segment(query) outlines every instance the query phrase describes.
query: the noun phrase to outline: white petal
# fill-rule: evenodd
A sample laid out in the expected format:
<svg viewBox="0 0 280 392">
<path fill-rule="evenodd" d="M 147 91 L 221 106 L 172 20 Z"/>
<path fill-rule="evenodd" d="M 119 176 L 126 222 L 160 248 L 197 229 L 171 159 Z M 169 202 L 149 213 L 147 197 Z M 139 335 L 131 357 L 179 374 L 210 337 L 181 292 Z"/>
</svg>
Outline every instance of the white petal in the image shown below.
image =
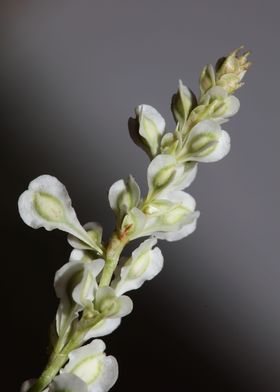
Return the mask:
<svg viewBox="0 0 280 392">
<path fill-rule="evenodd" d="M 189 146 L 195 138 L 200 135 L 203 136 L 203 134 L 211 134 L 215 139 L 213 150 L 205 155 L 199 152 L 197 154 L 195 153 L 187 159 L 202 162 L 214 162 L 219 160 L 226 156 L 230 150 L 230 138 L 227 132 L 221 130 L 220 126 L 217 122 L 210 120 L 204 120 L 197 124 L 190 132 L 188 140 Z"/>
<path fill-rule="evenodd" d="M 98 286 L 96 280 L 96 278 L 103 268 L 106 262 L 102 259 L 97 259 L 87 263 L 83 264 L 83 274 L 82 278 L 78 284 L 74 288 L 72 293 L 72 297 L 77 304 L 81 305 L 81 307 L 91 306 L 94 296 L 96 290 Z"/>
<path fill-rule="evenodd" d="M 171 107 L 175 121 L 180 124 L 180 130 L 183 130 L 185 124 L 191 109 L 194 104 L 195 99 L 194 96 L 189 89 L 185 86 L 181 80 L 179 80 L 179 87 L 177 93 L 173 95 L 172 100 Z"/>
<path fill-rule="evenodd" d="M 80 272 L 83 268 L 83 263 L 78 261 L 72 261 L 67 263 L 58 270 L 55 275 L 54 284 L 56 294 L 60 301 L 56 316 L 56 327 L 58 335 L 60 336 L 61 332 L 68 329 L 71 323 L 78 315 L 79 310 L 81 310 L 81 307 L 75 304 L 71 296 L 69 296 L 68 287 L 69 281 L 76 275 L 78 276 Z"/>
<path fill-rule="evenodd" d="M 110 334 L 116 329 L 118 328 L 121 322 L 121 318 L 108 318 L 101 321 L 93 327 L 86 333 L 84 341 L 86 341 L 92 338 L 95 338 L 104 336 Z"/>
<path fill-rule="evenodd" d="M 181 191 L 176 191 L 165 195 L 160 196 L 160 198 L 155 200 L 151 203 L 152 209 L 146 212 L 146 224 L 142 234 L 145 235 L 153 235 L 161 239 L 166 237 L 160 233 L 175 232 L 182 229 L 186 225 L 192 223 L 198 216 L 198 212 L 194 212 L 195 206 L 195 202 L 194 198 L 185 192 Z"/>
<path fill-rule="evenodd" d="M 237 97 L 228 94 L 223 88 L 219 86 L 216 86 L 207 91 L 207 92 L 203 97 L 203 98 L 200 103 L 207 103 L 207 100 L 215 98 L 219 99 L 224 102 L 225 102 L 227 108 L 225 112 L 221 117 L 222 118 L 215 118 L 215 121 L 218 121 L 220 124 L 228 120 L 225 120 L 226 117 L 230 117 L 236 114 L 238 111 L 240 107 L 240 102 Z"/>
<path fill-rule="evenodd" d="M 125 181 L 122 179 L 121 179 L 117 181 L 110 187 L 108 196 L 109 200 L 110 207 L 115 211 L 117 211 L 117 201 L 120 194 L 126 190 Z"/>
<path fill-rule="evenodd" d="M 70 261 L 64 265 L 56 272 L 54 281 L 54 285 L 57 297 L 61 299 L 65 297 L 66 295 L 68 298 L 68 288 L 67 286 L 69 282 L 73 277 L 75 275 L 82 271 L 84 266 L 84 263 L 80 261 Z"/>
<path fill-rule="evenodd" d="M 172 241 L 176 241 L 181 239 L 184 238 L 192 233 L 196 228 L 197 223 L 197 219 L 199 216 L 199 212 L 196 212 L 193 216 L 193 221 L 189 223 L 187 223 L 180 229 L 176 231 L 166 232 L 157 232 L 156 234 L 157 238 L 161 239 L 162 240 Z"/>
<path fill-rule="evenodd" d="M 150 238 L 142 243 L 137 249 L 133 251 L 132 256 L 125 264 L 120 271 L 120 276 L 116 278 L 112 284 L 116 287 L 116 293 L 118 296 L 128 291 L 136 289 L 142 286 L 146 280 L 150 280 L 158 274 L 161 270 L 163 266 L 163 257 L 161 252 L 159 248 L 151 248 L 156 244 L 157 240 L 154 238 Z"/>
<path fill-rule="evenodd" d="M 86 383 L 80 378 L 73 374 L 67 373 L 63 373 L 65 374 L 61 374 L 54 378 L 52 382 L 49 387 L 49 392 L 66 392 L 64 391 L 71 392 L 88 392 L 88 387 Z"/>
<path fill-rule="evenodd" d="M 21 217 L 26 224 L 34 228 L 38 228 L 43 227 L 47 230 L 59 229 L 74 235 L 90 246 L 95 248 L 95 245 L 90 238 L 79 222 L 71 203 L 71 200 L 65 187 L 57 178 L 47 175 L 41 175 L 30 183 L 28 189 L 20 197 L 18 202 L 19 212 Z"/>
<path fill-rule="evenodd" d="M 70 261 L 88 262 L 93 260 L 94 259 L 93 255 L 86 251 L 87 250 L 73 249 L 70 255 L 69 261 L 72 262 Z"/>
<path fill-rule="evenodd" d="M 126 212 L 137 206 L 140 200 L 140 189 L 134 178 L 131 175 L 126 182 L 122 179 L 114 183 L 110 188 L 108 196 L 110 205 L 114 212 L 118 214 L 121 212 Z"/>
<path fill-rule="evenodd" d="M 194 180 L 196 176 L 198 167 L 197 163 L 193 162 L 188 162 L 184 164 L 178 164 L 176 167 L 176 173 L 172 181 L 167 187 L 163 189 L 160 193 L 161 196 L 169 193 L 175 191 L 180 191 L 190 186 L 190 185 Z"/>
<path fill-rule="evenodd" d="M 227 100 L 228 108 L 226 112 L 226 116 L 229 117 L 230 117 L 236 114 L 239 110 L 240 106 L 240 102 L 238 98 L 232 95 L 227 98 Z"/>
<path fill-rule="evenodd" d="M 104 353 L 105 345 L 102 340 L 97 339 L 86 345 L 73 351 L 69 355 L 69 361 L 63 369 L 61 369 L 61 373 L 72 373 L 81 378 L 88 386 L 89 392 L 107 392 L 115 383 L 118 377 L 118 365 L 116 359 L 111 356 L 106 357 Z"/>
<path fill-rule="evenodd" d="M 170 182 L 175 174 L 176 163 L 177 164 L 176 160 L 173 156 L 165 154 L 160 154 L 155 157 L 151 162 L 148 168 L 147 172 L 147 176 L 149 189 L 151 189 L 158 186 L 157 183 L 161 185 L 161 184 L 166 185 Z"/>
<path fill-rule="evenodd" d="M 119 297 L 120 308 L 116 316 L 114 317 L 124 317 L 132 312 L 133 308 L 133 303 L 131 299 L 127 296 L 123 296 L 123 295 Z"/>
<path fill-rule="evenodd" d="M 165 127 L 165 121 L 158 111 L 151 106 L 147 105 L 139 105 L 135 111 L 138 118 L 139 126 L 138 130 L 139 134 L 143 139 L 143 144 L 145 144 L 149 155 L 153 157 L 158 153 L 160 142 L 161 135 L 163 134 Z"/>
<path fill-rule="evenodd" d="M 148 182 L 150 193 L 153 193 L 153 190 L 156 190 L 157 194 L 163 195 L 170 192 L 178 190 L 182 190 L 189 186 L 195 178 L 197 173 L 197 164 L 194 162 L 181 163 L 177 163 L 176 159 L 173 156 L 165 154 L 160 154 L 153 159 L 149 165 L 147 174 L 148 176 Z"/>
<path fill-rule="evenodd" d="M 136 114 L 140 117 L 140 127 L 139 132 L 145 139 L 146 137 L 146 131 L 143 125 L 145 124 L 141 124 L 141 120 L 144 117 L 152 122 L 152 123 L 156 129 L 162 135 L 165 129 L 165 121 L 164 119 L 158 111 L 153 107 L 149 105 L 143 104 L 142 105 L 138 105 L 136 109 L 135 110 Z"/>
<path fill-rule="evenodd" d="M 205 103 L 210 98 L 217 98 L 224 99 L 228 97 L 228 95 L 227 91 L 220 86 L 215 86 L 211 88 L 202 96 L 201 103 Z"/>
<path fill-rule="evenodd" d="M 102 226 L 99 224 L 95 222 L 90 222 L 86 224 L 83 227 L 87 233 L 91 238 L 93 242 L 101 248 L 102 234 Z M 67 239 L 69 244 L 74 248 L 76 249 L 87 250 L 92 250 L 92 246 L 87 245 L 86 243 L 78 239 L 78 238 L 71 234 L 69 234 Z"/>
<path fill-rule="evenodd" d="M 229 153 L 230 149 L 230 138 L 229 134 L 225 131 L 221 129 L 217 145 L 214 151 L 210 154 L 204 157 L 197 158 L 195 159 L 199 162 L 215 162 L 220 160 L 226 156 Z"/>
</svg>

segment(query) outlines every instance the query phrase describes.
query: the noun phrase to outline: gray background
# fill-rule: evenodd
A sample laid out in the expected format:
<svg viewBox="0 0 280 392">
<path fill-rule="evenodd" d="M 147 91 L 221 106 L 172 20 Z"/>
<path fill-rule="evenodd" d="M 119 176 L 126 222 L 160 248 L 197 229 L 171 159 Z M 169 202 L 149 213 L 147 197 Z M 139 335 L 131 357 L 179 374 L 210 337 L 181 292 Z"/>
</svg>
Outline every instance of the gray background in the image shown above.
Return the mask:
<svg viewBox="0 0 280 392">
<path fill-rule="evenodd" d="M 113 228 L 113 217 L 107 202 L 106 193 L 113 181 L 132 173 L 144 190 L 146 186 L 145 173 L 148 161 L 144 153 L 133 144 L 128 135 L 127 120 L 137 104 L 146 103 L 155 106 L 166 119 L 169 128 L 174 127 L 168 104 L 180 78 L 197 93 L 198 75 L 202 67 L 243 43 L 252 51 L 253 66 L 246 76 L 246 86 L 237 93 L 241 101 L 241 110 L 225 127 L 232 137 L 232 150 L 227 158 L 216 164 L 201 164 L 197 179 L 188 191 L 196 198 L 201 215 L 197 231 L 191 236 L 177 243 L 159 243 L 165 257 L 165 268 L 157 278 L 133 294 L 135 309 L 114 334 L 104 339 L 108 345 L 107 352 L 117 356 L 120 366 L 120 377 L 114 391 L 171 391 L 272 392 L 280 390 L 280 285 L 279 232 L 279 8 L 276 1 L 141 1 L 10 1 L 1 3 L 1 174 L 2 261 L 1 282 L 5 347 L 0 356 L 8 361 L 6 377 L 10 390 L 18 390 L 21 380 L 38 375 L 45 361 L 46 326 L 52 319 L 57 305 L 52 286 L 53 273 L 67 260 L 70 249 L 62 232 L 33 231 L 22 223 L 17 212 L 17 198 L 32 178 L 47 173 L 57 176 L 67 187 L 81 222 L 96 220 L 105 225 L 105 237 Z"/>
</svg>

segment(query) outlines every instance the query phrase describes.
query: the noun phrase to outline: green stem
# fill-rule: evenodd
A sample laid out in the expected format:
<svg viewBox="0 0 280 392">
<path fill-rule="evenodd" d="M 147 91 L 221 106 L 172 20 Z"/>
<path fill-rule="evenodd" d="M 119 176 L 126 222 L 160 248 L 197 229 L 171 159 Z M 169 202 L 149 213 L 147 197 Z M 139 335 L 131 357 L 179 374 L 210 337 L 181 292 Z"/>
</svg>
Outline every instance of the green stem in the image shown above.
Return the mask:
<svg viewBox="0 0 280 392">
<path fill-rule="evenodd" d="M 106 260 L 105 264 L 100 281 L 99 286 L 101 287 L 108 286 L 110 283 L 114 272 L 119 260 L 120 255 L 123 249 L 127 243 L 128 241 L 126 237 L 120 238 L 118 234 L 114 232 L 108 244 L 105 258 Z"/>
<path fill-rule="evenodd" d="M 103 318 L 103 315 L 98 315 L 91 323 L 89 320 L 85 322 L 85 326 L 81 329 L 77 329 L 70 338 L 68 342 L 64 347 L 61 352 L 54 351 L 51 355 L 47 365 L 45 369 L 41 375 L 29 390 L 28 392 L 40 392 L 44 390 L 52 381 L 59 371 L 64 365 L 67 362 L 69 353 L 73 350 L 81 346 L 86 333 L 90 329 L 100 322 Z M 81 322 L 84 320 L 82 318 Z"/>
</svg>

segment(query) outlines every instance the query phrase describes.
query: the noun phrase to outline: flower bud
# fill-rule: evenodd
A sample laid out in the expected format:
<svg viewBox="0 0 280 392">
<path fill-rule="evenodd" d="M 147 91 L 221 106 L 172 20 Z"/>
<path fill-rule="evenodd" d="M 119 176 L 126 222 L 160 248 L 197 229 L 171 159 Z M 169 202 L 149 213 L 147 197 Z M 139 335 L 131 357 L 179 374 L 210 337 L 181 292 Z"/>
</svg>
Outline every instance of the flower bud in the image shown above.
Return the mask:
<svg viewBox="0 0 280 392">
<path fill-rule="evenodd" d="M 221 130 L 220 125 L 216 122 L 212 120 L 204 120 L 196 125 L 191 131 L 188 137 L 187 147 L 186 161 L 210 162 L 214 162 L 223 158 L 229 152 L 230 148 L 230 140 L 229 136 L 225 131 Z"/>
<path fill-rule="evenodd" d="M 172 100 L 171 107 L 174 118 L 177 123 L 179 123 L 179 130 L 183 130 L 184 127 L 186 123 L 189 113 L 194 105 L 195 105 L 195 98 L 193 93 L 183 84 L 181 80 L 179 80 L 179 86 L 178 91 L 177 93 L 173 95 Z"/>
<path fill-rule="evenodd" d="M 249 50 L 242 55 L 239 55 L 240 50 L 244 48 L 241 46 L 228 55 L 227 57 L 218 61 L 216 67 L 216 84 L 224 88 L 228 93 L 232 93 L 243 85 L 241 81 L 248 69 L 252 64 L 246 60 L 250 54 Z"/>
<path fill-rule="evenodd" d="M 161 252 L 158 247 L 153 248 L 157 241 L 155 238 L 150 238 L 145 241 L 136 249 L 132 252 L 132 256 L 126 261 L 116 275 L 115 280 L 111 283 L 115 290 L 118 296 L 128 291 L 136 289 L 143 285 L 146 280 L 150 280 L 158 274 L 161 270 L 163 266 L 163 257 Z"/>
<path fill-rule="evenodd" d="M 118 219 L 119 224 L 125 215 L 132 209 L 138 206 L 140 199 L 140 189 L 138 185 L 132 176 L 129 177 L 126 182 L 124 180 L 120 180 L 114 183 L 111 187 L 109 191 L 109 202 L 111 207 L 115 213 Z"/>
<path fill-rule="evenodd" d="M 211 64 L 207 64 L 203 69 L 200 76 L 200 87 L 201 95 L 203 95 L 206 91 L 215 86 L 215 72 L 212 65 Z"/>
<path fill-rule="evenodd" d="M 138 106 L 135 110 L 136 115 L 136 119 L 129 119 L 129 128 L 130 134 L 132 138 L 135 142 L 137 144 L 145 150 L 151 158 L 155 156 L 159 152 L 160 140 L 162 135 L 165 129 L 165 121 L 158 111 L 151 106 L 142 104 Z"/>
</svg>

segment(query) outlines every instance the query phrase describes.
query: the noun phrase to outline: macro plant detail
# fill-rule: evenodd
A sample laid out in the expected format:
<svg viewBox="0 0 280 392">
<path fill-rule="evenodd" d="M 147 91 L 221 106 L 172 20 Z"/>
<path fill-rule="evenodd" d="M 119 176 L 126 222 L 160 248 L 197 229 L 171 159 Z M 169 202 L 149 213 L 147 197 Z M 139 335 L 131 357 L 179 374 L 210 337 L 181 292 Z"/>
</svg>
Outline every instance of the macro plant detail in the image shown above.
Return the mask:
<svg viewBox="0 0 280 392">
<path fill-rule="evenodd" d="M 105 355 L 105 344 L 100 338 L 113 332 L 121 324 L 121 319 L 132 312 L 133 304 L 127 292 L 140 288 L 145 282 L 155 277 L 163 267 L 163 256 L 157 244 L 158 240 L 176 241 L 190 235 L 195 229 L 199 215 L 194 198 L 184 191 L 196 177 L 198 162 L 215 162 L 227 155 L 230 149 L 230 137 L 222 127 L 239 109 L 239 100 L 232 94 L 243 85 L 242 79 L 250 65 L 248 61 L 249 52 L 241 53 L 239 48 L 217 62 L 216 67 L 208 65 L 203 68 L 199 80 L 200 94 L 198 99 L 180 80 L 178 90 L 172 97 L 171 108 L 176 124 L 173 132 L 166 131 L 165 120 L 154 107 L 144 104 L 137 106 L 134 118 L 129 118 L 129 131 L 132 138 L 148 155 L 151 161 L 147 170 L 148 193 L 143 196 L 137 183 L 132 176 L 117 181 L 111 186 L 108 196 L 110 205 L 115 215 L 115 229 L 108 242 L 102 239 L 102 228 L 98 223 L 90 222 L 83 226 L 79 222 L 66 189 L 58 179 L 49 175 L 42 175 L 32 181 L 20 197 L 18 203 L 20 215 L 25 223 L 33 228 L 43 227 L 47 230 L 59 229 L 68 233 L 68 242 L 73 248 L 68 261 L 55 273 L 54 286 L 59 303 L 52 332 L 52 352 L 44 370 L 38 379 L 24 381 L 21 392 L 105 392 L 111 389 L 118 377 L 118 364 L 116 358 Z M 136 238 L 148 237 L 127 257 L 122 255 L 125 246 Z"/>
</svg>

